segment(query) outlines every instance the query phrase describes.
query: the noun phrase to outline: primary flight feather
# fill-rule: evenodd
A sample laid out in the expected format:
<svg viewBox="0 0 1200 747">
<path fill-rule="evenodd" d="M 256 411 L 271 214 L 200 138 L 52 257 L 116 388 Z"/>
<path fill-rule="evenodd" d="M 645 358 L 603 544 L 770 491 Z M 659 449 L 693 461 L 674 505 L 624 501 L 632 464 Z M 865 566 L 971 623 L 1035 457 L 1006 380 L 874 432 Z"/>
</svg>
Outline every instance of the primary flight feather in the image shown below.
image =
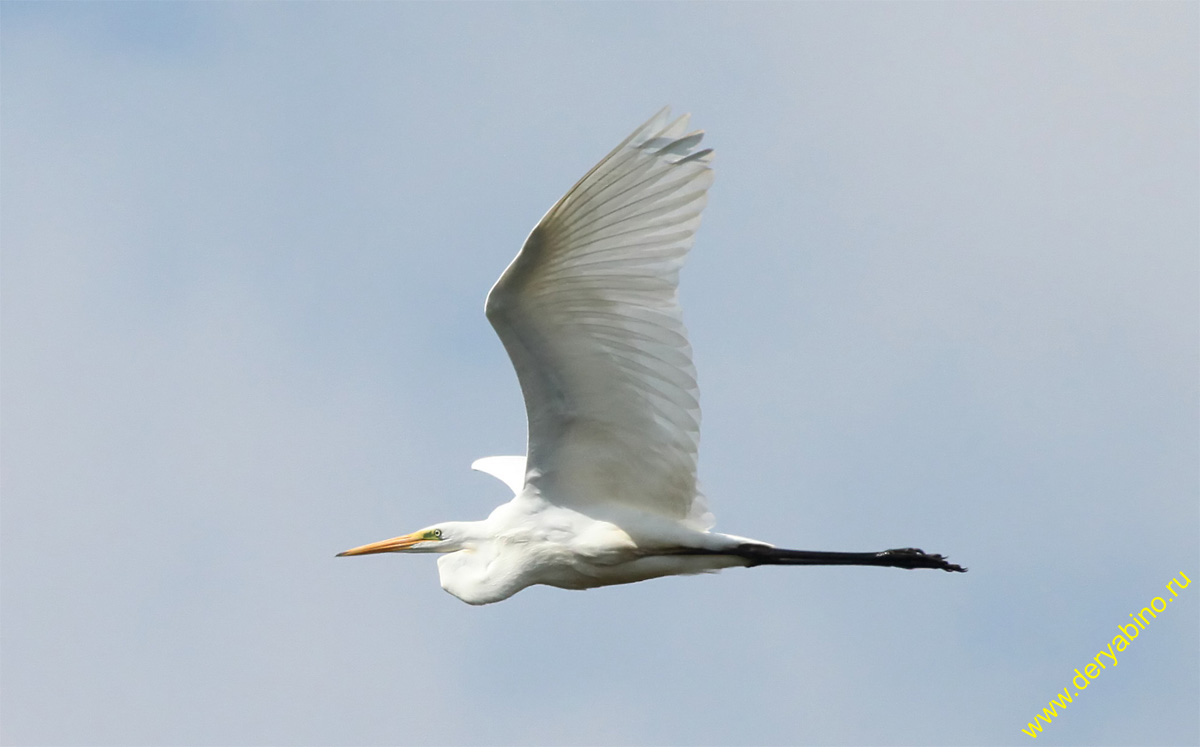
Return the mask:
<svg viewBox="0 0 1200 747">
<path fill-rule="evenodd" d="M 528 421 L 528 457 L 488 457 L 471 465 L 504 481 L 517 495 L 481 522 L 445 522 L 414 533 L 348 550 L 339 556 L 391 552 L 437 552 L 442 588 L 471 604 L 495 603 L 534 583 L 579 589 L 738 566 L 848 564 L 964 570 L 941 557 L 910 548 L 863 554 L 785 550 L 763 542 L 710 531 L 713 519 L 695 485 L 700 415 L 695 369 L 677 298 L 678 274 L 693 240 L 712 180 L 711 149 L 695 150 L 704 133 L 687 131 L 688 115 L 670 121 L 666 107 L 629 136 L 573 186 L 541 219 L 486 298 L 486 313 L 511 358 L 523 392 Z"/>
</svg>

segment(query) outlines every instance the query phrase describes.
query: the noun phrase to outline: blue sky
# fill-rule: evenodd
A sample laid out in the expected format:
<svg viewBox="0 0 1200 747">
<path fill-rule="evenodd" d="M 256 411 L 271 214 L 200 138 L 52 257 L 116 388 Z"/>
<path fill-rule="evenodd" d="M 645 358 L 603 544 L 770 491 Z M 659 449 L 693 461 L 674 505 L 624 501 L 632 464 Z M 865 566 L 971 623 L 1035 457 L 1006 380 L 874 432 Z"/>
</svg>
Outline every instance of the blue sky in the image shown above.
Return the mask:
<svg viewBox="0 0 1200 747">
<path fill-rule="evenodd" d="M 0 215 L 3 359 L 0 737 L 7 744 L 1021 744 L 1030 718 L 1179 572 L 1200 578 L 1198 384 L 1199 11 L 1193 3 L 1017 4 L 189 4 L 5 2 L 0 8 Z M 967 575 L 861 568 L 762 568 L 580 592 L 534 587 L 499 605 L 471 609 L 440 590 L 431 557 L 332 558 L 335 552 L 447 519 L 479 519 L 506 497 L 504 486 L 467 468 L 475 457 L 522 452 L 525 420 L 515 376 L 481 311 L 485 293 L 545 209 L 611 147 L 665 103 L 690 112 L 716 152 L 716 183 L 680 289 L 703 391 L 702 481 L 721 530 L 805 549 L 868 550 L 917 545 L 971 567 Z M 1200 587 L 1189 588 L 1039 737 L 1060 744 L 1180 744 L 1200 742 Z"/>
</svg>

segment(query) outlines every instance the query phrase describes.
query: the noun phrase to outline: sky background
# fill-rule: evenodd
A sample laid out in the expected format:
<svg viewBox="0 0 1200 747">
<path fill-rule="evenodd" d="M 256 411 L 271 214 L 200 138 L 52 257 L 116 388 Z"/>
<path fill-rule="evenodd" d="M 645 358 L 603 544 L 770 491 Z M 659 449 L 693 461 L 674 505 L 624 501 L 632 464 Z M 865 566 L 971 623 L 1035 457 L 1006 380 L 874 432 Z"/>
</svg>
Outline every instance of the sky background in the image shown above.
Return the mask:
<svg viewBox="0 0 1200 747">
<path fill-rule="evenodd" d="M 2 242 L 2 588 L 0 740 L 9 745 L 705 744 L 1028 744 L 1027 722 L 1179 572 L 1200 580 L 1198 225 L 1200 8 L 1194 3 L 649 4 L 3 3 L 0 7 L 0 227 Z M 482 313 L 484 295 L 543 212 L 600 157 L 665 103 L 691 113 L 716 153 L 716 183 L 680 289 L 704 397 L 700 476 L 722 530 L 803 549 L 868 550 L 917 545 L 970 567 L 968 575 L 866 568 L 759 568 L 580 592 L 534 587 L 501 604 L 473 609 L 440 590 L 432 557 L 333 558 L 335 552 L 449 519 L 480 519 L 509 496 L 501 483 L 467 469 L 475 457 L 524 452 L 524 412 L 514 373 Z M 1173 745 L 1200 743 L 1200 586 L 1191 586 L 1038 738 L 1054 744 Z"/>
</svg>

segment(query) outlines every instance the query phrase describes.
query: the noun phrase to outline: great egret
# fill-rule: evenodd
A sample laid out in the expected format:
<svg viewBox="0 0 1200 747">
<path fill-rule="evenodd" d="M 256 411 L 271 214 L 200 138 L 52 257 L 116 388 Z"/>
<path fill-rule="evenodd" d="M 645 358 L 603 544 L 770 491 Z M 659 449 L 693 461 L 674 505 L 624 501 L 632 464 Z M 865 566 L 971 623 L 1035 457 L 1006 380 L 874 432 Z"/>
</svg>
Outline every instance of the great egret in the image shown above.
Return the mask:
<svg viewBox="0 0 1200 747">
<path fill-rule="evenodd" d="M 488 295 L 484 309 L 516 368 L 528 415 L 528 456 L 480 458 L 471 467 L 499 478 L 516 496 L 478 522 L 445 522 L 405 535 L 344 551 L 341 556 L 390 552 L 441 553 L 438 564 L 441 587 L 468 604 L 496 603 L 535 583 L 576 590 L 655 578 L 761 565 L 866 565 L 965 571 L 938 555 L 911 548 L 861 553 L 785 550 L 761 541 L 710 531 L 713 519 L 695 485 L 700 415 L 695 371 L 677 297 L 678 272 L 691 245 L 712 179 L 711 149 L 695 150 L 704 133 L 687 131 L 687 114 L 669 123 L 665 107 L 602 159 L 545 214 Z"/>
</svg>

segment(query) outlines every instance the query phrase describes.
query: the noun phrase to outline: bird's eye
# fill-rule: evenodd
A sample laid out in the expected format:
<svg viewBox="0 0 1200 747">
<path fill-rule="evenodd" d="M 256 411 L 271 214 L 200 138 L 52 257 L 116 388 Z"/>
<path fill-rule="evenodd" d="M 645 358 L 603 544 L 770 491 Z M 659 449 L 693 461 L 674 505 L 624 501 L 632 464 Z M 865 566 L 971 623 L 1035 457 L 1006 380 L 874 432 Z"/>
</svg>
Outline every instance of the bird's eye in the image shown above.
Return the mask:
<svg viewBox="0 0 1200 747">
<path fill-rule="evenodd" d="M 434 529 L 432 532 L 432 536 L 437 539 L 441 539 L 442 537 L 442 530 L 438 529 Z"/>
</svg>

